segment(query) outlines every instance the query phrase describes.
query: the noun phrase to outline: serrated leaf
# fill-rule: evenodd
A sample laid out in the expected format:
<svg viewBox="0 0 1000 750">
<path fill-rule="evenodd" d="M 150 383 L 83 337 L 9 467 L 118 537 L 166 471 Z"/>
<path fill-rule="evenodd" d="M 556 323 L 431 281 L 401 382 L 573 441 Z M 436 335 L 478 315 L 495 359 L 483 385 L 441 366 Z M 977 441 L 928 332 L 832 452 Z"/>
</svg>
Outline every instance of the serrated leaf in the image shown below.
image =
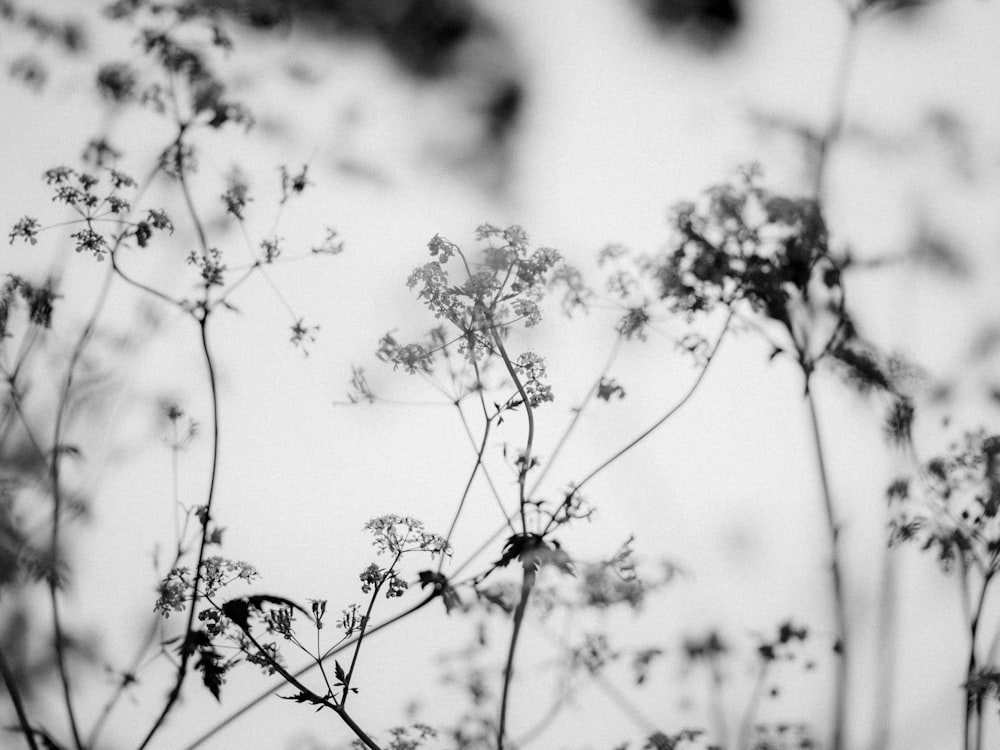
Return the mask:
<svg viewBox="0 0 1000 750">
<path fill-rule="evenodd" d="M 222 656 L 211 647 L 202 647 L 199 651 L 199 657 L 195 667 L 202 673 L 202 682 L 211 692 L 217 701 L 221 701 L 220 694 L 221 686 L 224 682 L 224 678 L 227 667 L 222 661 Z"/>
<path fill-rule="evenodd" d="M 335 661 L 335 675 L 337 680 L 342 684 L 346 684 L 347 677 L 345 672 L 342 666 L 339 661 Z"/>
</svg>

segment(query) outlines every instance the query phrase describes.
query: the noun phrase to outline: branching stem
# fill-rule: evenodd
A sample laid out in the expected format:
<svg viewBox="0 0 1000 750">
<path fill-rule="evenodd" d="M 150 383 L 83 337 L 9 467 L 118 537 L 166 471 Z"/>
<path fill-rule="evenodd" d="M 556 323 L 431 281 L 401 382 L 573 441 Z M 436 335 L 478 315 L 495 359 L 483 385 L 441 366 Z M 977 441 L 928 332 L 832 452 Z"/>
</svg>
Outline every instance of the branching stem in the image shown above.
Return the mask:
<svg viewBox="0 0 1000 750">
<path fill-rule="evenodd" d="M 272 697 L 277 690 L 284 686 L 284 681 L 270 687 L 232 713 L 226 718 L 212 727 L 185 747 L 184 750 L 194 750 L 202 745 L 222 730 L 265 700 Z M 434 590 L 422 600 L 414 605 L 384 622 L 368 630 L 366 637 L 370 638 L 376 633 L 406 618 L 426 606 L 440 595 L 440 590 Z M 359 638 L 354 637 L 329 649 L 317 659 L 295 672 L 291 673 L 293 677 L 299 678 L 319 665 L 323 661 L 337 654 L 355 644 Z"/>
</svg>

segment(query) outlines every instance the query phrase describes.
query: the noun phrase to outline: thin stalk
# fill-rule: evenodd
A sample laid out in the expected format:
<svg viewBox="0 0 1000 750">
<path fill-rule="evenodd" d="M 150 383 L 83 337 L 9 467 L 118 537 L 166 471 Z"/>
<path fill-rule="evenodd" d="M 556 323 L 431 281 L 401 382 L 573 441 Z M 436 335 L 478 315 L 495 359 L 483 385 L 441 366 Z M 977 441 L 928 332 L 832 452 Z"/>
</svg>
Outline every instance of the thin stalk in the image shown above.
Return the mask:
<svg viewBox="0 0 1000 750">
<path fill-rule="evenodd" d="M 76 369 L 96 326 L 96 322 L 107 299 L 111 281 L 113 277 L 110 270 L 105 275 L 96 305 L 71 354 L 59 399 L 53 432 L 53 442 L 49 470 L 49 477 L 53 499 L 52 524 L 50 542 L 53 568 L 48 575 L 48 587 L 53 620 L 54 640 L 57 666 L 68 720 L 75 747 L 80 750 L 84 747 L 74 709 L 64 644 L 64 633 L 61 618 L 59 596 L 60 535 L 62 506 L 62 495 L 60 477 L 64 423 L 69 405 Z"/>
<path fill-rule="evenodd" d="M 39 750 L 34 737 L 34 732 L 29 721 L 15 677 L 0 649 L 0 673 L 15 709 L 19 724 L 30 750 Z"/>
<path fill-rule="evenodd" d="M 754 717 L 756 716 L 763 694 L 769 669 L 768 661 L 763 661 L 751 695 L 741 721 L 737 736 L 736 750 L 741 750 L 749 746 Z"/>
<path fill-rule="evenodd" d="M 503 505 L 503 502 L 487 467 L 480 459 L 480 470 L 487 484 L 501 514 L 505 518 L 505 522 L 513 535 L 517 531 L 510 522 L 510 517 Z M 456 400 L 453 404 L 457 411 L 465 433 L 469 440 L 472 450 L 478 453 L 476 442 L 460 402 Z M 484 404 L 483 409 L 485 417 L 488 423 L 491 421 Z M 442 558 L 439 568 L 439 573 L 443 566 L 444 558 Z M 482 395 L 480 390 L 480 398 L 482 401 Z"/>
<path fill-rule="evenodd" d="M 534 584 L 536 573 L 531 567 L 525 567 L 522 581 L 521 596 L 513 615 L 513 624 L 511 638 L 504 673 L 500 713 L 497 734 L 497 750 L 503 750 L 505 739 L 509 692 L 513 674 L 514 657 L 527 604 Z"/>
<path fill-rule="evenodd" d="M 213 428 L 211 464 L 209 482 L 204 510 L 202 530 L 190 604 L 190 609 L 183 638 L 185 643 L 194 629 L 199 595 L 198 591 L 202 576 L 202 568 L 208 543 L 212 504 L 214 499 L 219 457 L 219 402 L 215 368 L 207 337 L 208 309 L 204 309 L 199 322 L 203 357 L 205 361 L 210 390 Z M 162 725 L 178 699 L 187 674 L 187 667 L 192 653 L 191 649 L 184 647 L 181 651 L 181 658 L 174 685 L 160 714 L 140 745 L 139 750 L 145 748 Z"/>
<path fill-rule="evenodd" d="M 851 72 L 857 49 L 857 35 L 859 16 L 857 12 L 848 10 L 848 27 L 843 43 L 834 81 L 831 99 L 833 104 L 827 124 L 817 145 L 817 158 L 814 182 L 814 195 L 817 201 L 822 203 L 825 192 L 825 183 L 831 147 L 841 135 L 846 111 L 846 98 Z"/>
<path fill-rule="evenodd" d="M 723 701 L 724 681 L 717 656 L 712 656 L 710 660 L 710 688 L 709 701 L 714 718 L 716 735 L 722 748 L 729 748 L 729 742 L 727 722 Z"/>
<path fill-rule="evenodd" d="M 470 473 L 451 523 L 445 537 L 445 547 L 449 544 L 465 504 L 476 476 L 483 464 L 483 456 L 488 443 L 492 422 L 487 420 L 484 427 L 482 438 L 477 450 L 475 463 Z M 446 556 L 442 554 L 437 571 L 440 572 L 443 567 Z"/>
<path fill-rule="evenodd" d="M 318 696 L 314 693 L 299 680 L 297 675 L 290 672 L 270 655 L 260 644 L 253 635 L 248 627 L 240 626 L 244 633 L 253 646 L 257 649 L 258 654 L 264 657 L 272 668 L 284 678 L 286 682 L 321 705 L 331 709 L 343 720 L 363 744 L 371 750 L 383 750 L 380 746 L 359 726 L 347 712 L 341 700 L 340 704 L 333 702 L 328 698 Z M 357 640 L 359 647 L 361 638 Z"/>
<path fill-rule="evenodd" d="M 896 595 L 898 579 L 895 557 L 887 547 L 883 552 L 883 565 L 879 599 L 880 605 L 878 616 L 879 672 L 877 676 L 875 724 L 870 750 L 881 750 L 889 746 L 891 723 L 891 712 L 895 691 L 895 678 L 898 653 L 895 635 L 897 610 Z"/>
<path fill-rule="evenodd" d="M 712 349 L 708 354 L 704 365 L 691 385 L 681 398 L 654 423 L 618 451 L 595 468 L 580 481 L 567 496 L 561 507 L 567 507 L 575 495 L 588 483 L 595 477 L 643 441 L 659 428 L 685 405 L 695 393 L 705 377 L 724 339 L 734 315 L 731 309 Z M 542 532 L 543 537 L 555 525 L 559 510 L 552 515 Z"/>
<path fill-rule="evenodd" d="M 982 746 L 983 724 L 983 694 L 980 690 L 974 697 L 966 690 L 965 737 L 965 750 L 981 750 Z M 976 607 L 972 613 L 969 625 L 970 640 L 968 661 L 966 678 L 967 682 L 975 679 L 979 666 L 976 651 L 978 630 L 988 588 L 991 579 L 987 575 L 983 580 L 978 596 Z"/>
<path fill-rule="evenodd" d="M 381 750 L 380 746 L 375 743 L 343 708 L 336 708 L 335 711 L 340 717 L 363 743 L 371 750 Z"/>
<path fill-rule="evenodd" d="M 573 416 L 545 464 L 540 471 L 528 494 L 533 496 L 544 480 L 563 448 L 567 443 L 584 411 L 597 392 L 601 382 L 607 374 L 620 351 L 623 337 L 617 336 L 610 354 L 602 370 L 591 386 L 581 403 L 574 410 Z"/>
<path fill-rule="evenodd" d="M 185 309 L 184 303 L 168 295 L 163 292 L 136 280 L 124 272 L 118 262 L 116 252 L 111 252 L 109 255 L 111 262 L 111 266 L 115 273 L 125 282 L 135 288 L 178 308 Z"/>
<path fill-rule="evenodd" d="M 487 320 L 490 334 L 525 407 L 527 422 L 527 435 L 518 478 L 519 486 L 519 509 L 522 527 L 522 531 L 526 534 L 527 530 L 525 508 L 527 501 L 525 483 L 527 474 L 531 466 L 532 450 L 535 430 L 533 409 L 529 399 L 508 355 L 497 330 L 494 321 L 487 315 Z"/>
<path fill-rule="evenodd" d="M 344 679 L 344 683 L 340 703 L 341 708 L 345 707 L 350 690 L 350 686 L 370 619 L 379 593 L 386 580 L 393 571 L 395 564 L 398 562 L 401 552 L 397 555 L 389 567 L 386 574 L 373 589 L 366 612 L 363 617 L 357 640 L 355 644 L 353 655 Z"/>
<path fill-rule="evenodd" d="M 847 697 L 847 660 L 850 654 L 847 643 L 847 620 L 840 547 L 840 526 L 836 518 L 828 476 L 824 451 L 814 397 L 809 385 L 809 374 L 806 370 L 805 396 L 809 409 L 811 430 L 817 463 L 826 522 L 831 544 L 831 561 L 830 566 L 835 620 L 837 637 L 835 677 L 835 691 L 831 750 L 843 750 Z"/>
<path fill-rule="evenodd" d="M 159 629 L 159 618 L 155 617 L 146 637 L 137 652 L 131 667 L 119 680 L 114 692 L 106 702 L 97 720 L 91 729 L 85 745 L 90 748 L 96 748 L 98 739 L 108 720 L 129 686 L 135 682 L 135 676 L 141 667 L 143 658 L 152 644 Z"/>
</svg>

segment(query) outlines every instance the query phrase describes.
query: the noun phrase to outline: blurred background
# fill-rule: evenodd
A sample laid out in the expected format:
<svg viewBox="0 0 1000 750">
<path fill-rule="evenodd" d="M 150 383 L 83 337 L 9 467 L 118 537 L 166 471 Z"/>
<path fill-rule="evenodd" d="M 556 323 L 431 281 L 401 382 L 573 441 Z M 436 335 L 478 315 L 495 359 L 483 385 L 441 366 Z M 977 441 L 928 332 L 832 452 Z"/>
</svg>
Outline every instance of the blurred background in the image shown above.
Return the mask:
<svg viewBox="0 0 1000 750">
<path fill-rule="evenodd" d="M 850 305 L 865 337 L 916 365 L 914 444 L 928 457 L 971 428 L 998 429 L 1000 241 L 1000 9 L 982 0 L 880 2 L 850 33 L 847 9 L 835 0 L 522 1 L 454 0 L 218 0 L 234 47 L 212 59 L 231 96 L 245 103 L 257 122 L 246 134 L 236 125 L 202 134 L 193 189 L 213 239 L 233 259 L 247 250 L 218 197 L 235 178 L 251 186 L 245 224 L 253 237 L 280 236 L 287 247 L 310 248 L 335 228 L 344 252 L 276 265 L 237 289 L 211 329 L 219 375 L 221 449 L 215 515 L 225 532 L 221 554 L 253 563 L 263 575 L 257 589 L 299 600 L 327 599 L 336 612 L 359 599 L 357 575 L 373 554 L 361 525 L 373 515 L 400 512 L 444 533 L 476 457 L 453 407 L 433 387 L 374 358 L 381 335 L 415 340 L 436 322 L 404 284 L 435 233 L 471 249 L 478 224 L 521 224 L 536 245 L 557 248 L 598 287 L 597 254 L 611 243 L 652 254 L 665 247 L 669 207 L 731 177 L 740 165 L 758 163 L 769 190 L 805 197 L 814 191 L 818 145 L 835 117 L 842 123 L 825 156 L 822 192 L 833 245 L 860 261 L 850 275 Z M 607 560 L 630 538 L 645 576 L 675 575 L 638 610 L 529 623 L 519 657 L 510 728 L 526 747 L 606 750 L 663 731 L 697 726 L 733 737 L 755 687 L 755 645 L 788 619 L 811 630 L 801 659 L 778 670 L 759 711 L 761 721 L 827 730 L 832 636 L 826 537 L 800 373 L 752 335 L 728 341 L 695 397 L 663 428 L 588 487 L 597 515 L 561 540 L 572 557 Z M 70 575 L 63 602 L 80 688 L 78 713 L 91 725 L 153 625 L 152 605 L 173 541 L 175 510 L 167 405 L 175 404 L 203 427 L 179 456 L 178 496 L 185 505 L 201 503 L 208 477 L 210 406 L 195 327 L 183 314 L 118 283 L 101 292 L 108 271 L 54 230 L 0 248 L 0 272 L 55 282 L 59 297 L 53 324 L 25 366 L 27 419 L 48 435 L 67 356 L 96 305 L 101 305 L 67 430 L 81 454 L 63 476 L 77 515 L 65 537 Z M 849 747 L 958 748 L 962 722 L 965 641 L 958 585 L 915 548 L 886 552 L 885 487 L 910 465 L 882 439 L 883 402 L 851 392 L 829 375 L 816 384 L 835 502 L 843 522 L 849 611 L 856 634 Z M 65 219 L 40 175 L 52 166 L 76 166 L 90 139 L 101 136 L 121 152 L 120 168 L 142 180 L 172 135 L 164 117 L 102 98 L 94 82 L 102 64 L 137 57 L 136 30 L 102 13 L 102 3 L 1 1 L 0 225 L 9 229 L 26 213 L 49 225 Z M 434 608 L 373 639 L 363 653 L 355 719 L 378 730 L 412 722 L 452 724 L 470 704 L 470 665 L 480 665 L 495 699 L 509 622 Z M 626 399 L 589 406 L 541 492 L 554 498 L 681 398 L 698 373 L 671 343 L 687 329 L 678 319 L 649 341 L 625 343 L 610 373 L 626 387 Z M 539 410 L 538 452 L 544 461 L 610 355 L 621 310 L 607 304 L 568 320 L 554 306 L 543 325 L 518 340 L 546 357 L 556 400 Z M 0 602 L 5 651 L 26 686 L 27 699 L 56 735 L 65 736 L 48 647 L 34 635 L 50 626 L 43 587 L 6 583 Z M 206 741 L 202 747 L 340 748 L 351 739 L 334 718 L 273 697 Z M 173 185 L 155 180 L 143 201 L 169 210 L 177 228 L 169 240 L 129 254 L 128 271 L 148 285 L 189 295 L 198 278 L 185 261 L 196 239 Z M 5 493 L 4 549 L 23 551 L 47 517 L 45 503 L 29 501 L 41 468 L 6 407 L 2 449 L 4 481 L 24 494 Z M 156 746 L 185 748 L 272 683 L 248 665 L 232 673 L 218 703 L 193 680 Z M 162 659 L 148 667 L 109 719 L 102 748 L 133 748 L 161 705 L 170 672 Z M 486 487 L 477 485 L 455 536 L 456 561 L 473 554 L 499 521 Z M 566 645 L 606 632 L 623 656 L 595 675 L 566 674 Z M 494 436 L 489 459 L 508 493 L 516 476 L 501 452 L 524 438 L 516 415 Z M 726 644 L 722 688 L 689 648 L 714 633 Z M 293 174 L 308 164 L 309 188 L 279 211 L 282 164 Z M 352 367 L 362 367 L 380 402 L 349 404 Z M 662 649 L 639 686 L 626 653 Z M 289 327 L 300 319 L 319 328 L 306 350 L 289 344 Z M 878 679 L 889 627 L 893 680 Z M 477 559 L 497 559 L 499 543 Z"/>
</svg>

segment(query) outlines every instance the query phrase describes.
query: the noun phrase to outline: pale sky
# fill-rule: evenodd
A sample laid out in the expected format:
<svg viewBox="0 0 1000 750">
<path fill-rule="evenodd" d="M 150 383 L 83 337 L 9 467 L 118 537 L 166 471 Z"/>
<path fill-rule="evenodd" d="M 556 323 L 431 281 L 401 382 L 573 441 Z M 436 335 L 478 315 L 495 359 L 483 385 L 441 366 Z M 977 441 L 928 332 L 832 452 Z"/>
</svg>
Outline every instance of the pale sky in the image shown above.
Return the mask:
<svg viewBox="0 0 1000 750">
<path fill-rule="evenodd" d="M 826 120 L 846 23 L 836 0 L 751 0 L 739 39 L 716 55 L 652 30 L 630 4 L 602 1 L 478 2 L 510 44 L 508 57 L 488 45 L 469 51 L 471 73 L 456 85 L 416 84 L 369 44 L 317 40 L 294 29 L 289 38 L 237 34 L 231 76 L 260 118 L 260 129 L 205 150 L 197 189 L 214 201 L 226 172 L 238 162 L 259 190 L 250 230 L 268 234 L 278 166 L 309 164 L 315 187 L 284 212 L 277 234 L 305 246 L 334 226 L 347 243 L 345 253 L 277 267 L 271 278 L 300 315 L 322 327 L 307 359 L 287 343 L 288 315 L 268 284 L 257 278 L 232 297 L 241 314 L 219 315 L 212 332 L 220 373 L 222 454 L 216 514 L 226 533 L 222 554 L 254 563 L 264 576 L 259 589 L 296 599 L 327 598 L 335 611 L 358 598 L 357 574 L 371 555 L 360 526 L 374 514 L 411 514 L 444 532 L 474 457 L 455 414 L 446 407 L 341 406 L 353 364 L 364 364 L 378 393 L 405 399 L 434 400 L 436 393 L 373 359 L 378 338 L 389 329 L 414 339 L 435 323 L 404 286 L 409 269 L 425 260 L 425 243 L 437 232 L 469 248 L 478 223 L 521 224 L 538 245 L 553 246 L 591 272 L 597 251 L 612 241 L 653 253 L 667 241 L 667 207 L 727 178 L 740 163 L 760 162 L 768 185 L 802 195 L 808 186 L 797 139 L 760 123 L 778 117 L 820 128 Z M 631 534 L 646 567 L 668 558 L 687 571 L 638 617 L 608 620 L 623 644 L 656 643 L 674 651 L 651 685 L 632 691 L 621 669 L 619 685 L 664 732 L 708 724 L 700 675 L 679 680 L 678 637 L 716 627 L 737 647 L 731 701 L 737 707 L 749 692 L 753 636 L 791 617 L 813 629 L 819 654 L 829 613 L 825 561 L 827 546 L 798 372 L 781 361 L 767 364 L 767 347 L 748 338 L 729 342 L 698 395 L 673 421 L 589 488 L 599 517 L 562 541 L 572 555 L 606 558 Z M 914 358 L 933 380 L 956 382 L 955 426 L 943 430 L 937 418 L 917 422 L 917 443 L 930 456 L 964 425 L 997 431 L 998 408 L 985 406 L 984 388 L 996 375 L 996 355 L 969 365 L 969 353 L 986 327 L 996 328 L 1000 178 L 1000 9 L 982 0 L 942 0 L 910 22 L 876 18 L 861 30 L 846 97 L 845 139 L 831 156 L 827 207 L 832 237 L 863 260 L 898 255 L 914 244 L 918 226 L 953 240 L 972 271 L 964 282 L 906 262 L 856 273 L 851 300 L 864 333 L 882 346 Z M 65 607 L 113 661 L 127 662 L 151 609 L 157 579 L 150 562 L 156 539 L 168 547 L 173 520 L 168 461 L 157 404 L 172 397 L 207 427 L 208 406 L 192 323 L 153 303 L 144 323 L 134 294 L 114 291 L 102 322 L 141 340 L 112 373 L 116 409 L 91 425 L 79 487 L 95 499 L 94 517 L 78 540 L 79 574 Z M 8 228 L 24 213 L 56 215 L 39 176 L 48 166 L 74 162 L 88 136 L 105 126 L 137 176 L 146 170 L 163 133 L 151 118 L 98 110 L 87 87 L 97 61 L 59 63 L 40 94 L 2 79 L 0 224 Z M 938 574 L 932 559 L 900 552 L 898 678 L 891 748 L 958 748 L 964 644 L 955 582 Z M 884 537 L 883 488 L 906 465 L 883 444 L 878 399 L 864 401 L 830 378 L 818 390 L 835 498 L 844 521 L 848 580 L 863 653 L 876 658 L 870 634 Z M 401 707 L 416 699 L 421 720 L 452 717 L 463 696 L 440 689 L 435 656 L 472 641 L 472 620 L 434 610 L 371 642 L 355 718 L 378 731 L 404 722 Z M 613 373 L 628 386 L 628 399 L 590 410 L 549 485 L 553 494 L 636 434 L 683 393 L 694 374 L 661 339 L 626 347 Z M 524 338 L 548 359 L 557 401 L 540 411 L 539 451 L 544 456 L 611 350 L 613 311 L 570 323 L 551 315 L 548 329 Z M 470 157 L 481 133 L 469 112 L 470 88 L 507 70 L 524 78 L 526 105 L 505 161 L 507 181 L 498 189 L 494 164 Z M 0 273 L 63 273 L 63 342 L 88 309 L 104 269 L 44 236 L 37 247 L 0 245 Z M 343 746 L 349 735 L 333 718 L 274 698 L 203 747 L 289 747 L 289 737 L 312 735 L 325 747 Z M 646 731 L 589 684 L 530 747 L 605 750 Z M 233 674 L 219 707 L 193 682 L 158 746 L 181 747 L 270 683 L 245 666 Z M 532 726 L 550 704 L 552 685 L 536 673 L 555 653 L 538 627 L 522 643 L 511 723 L 514 736 Z M 818 676 L 789 676 L 788 691 L 765 718 L 825 723 L 823 655 Z M 173 245 L 128 259 L 148 282 L 184 290 L 181 221 Z M 480 485 L 455 540 L 459 560 L 496 526 L 496 510 Z M 155 710 L 158 690 L 152 677 L 140 703 L 124 702 L 108 735 L 127 748 Z M 183 456 L 181 494 L 196 504 L 208 475 L 206 435 Z M 866 747 L 875 689 L 858 670 L 856 747 Z M 497 476 L 503 477 L 500 446 L 523 439 L 516 416 L 495 440 Z M 100 60 L 128 53 L 126 37 L 95 44 Z M 932 130 L 942 112 L 954 114 L 962 142 Z M 273 72 L 297 64 L 311 72 L 311 86 Z M 92 716 L 102 703 L 102 692 L 88 688 L 81 711 Z M 497 621 L 493 637 L 505 643 L 507 624 Z"/>
</svg>

